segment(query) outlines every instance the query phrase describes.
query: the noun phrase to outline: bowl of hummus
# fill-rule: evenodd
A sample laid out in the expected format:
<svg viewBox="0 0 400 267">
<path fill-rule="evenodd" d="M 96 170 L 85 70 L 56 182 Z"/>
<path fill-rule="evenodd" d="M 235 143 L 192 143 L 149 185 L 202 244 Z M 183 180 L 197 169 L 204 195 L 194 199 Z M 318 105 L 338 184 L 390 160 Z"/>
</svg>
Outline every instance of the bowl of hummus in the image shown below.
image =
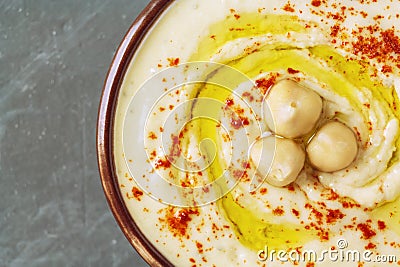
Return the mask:
<svg viewBox="0 0 400 267">
<path fill-rule="evenodd" d="M 386 0 L 332 1 L 277 1 L 195 0 L 175 1 L 161 0 L 151 2 L 134 23 L 119 47 L 107 77 L 99 110 L 97 141 L 99 167 L 104 191 L 112 212 L 128 240 L 151 266 L 323 266 L 400 266 L 400 113 L 399 109 L 400 75 L 400 3 Z"/>
</svg>

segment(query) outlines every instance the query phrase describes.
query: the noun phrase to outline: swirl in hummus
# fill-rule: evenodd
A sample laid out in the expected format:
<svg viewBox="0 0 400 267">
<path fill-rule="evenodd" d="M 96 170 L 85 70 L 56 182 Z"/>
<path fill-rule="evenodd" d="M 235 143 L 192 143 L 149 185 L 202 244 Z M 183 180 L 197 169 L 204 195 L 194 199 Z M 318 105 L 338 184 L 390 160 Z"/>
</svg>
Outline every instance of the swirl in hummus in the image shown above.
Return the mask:
<svg viewBox="0 0 400 267">
<path fill-rule="evenodd" d="M 400 243 L 400 158 L 399 100 L 400 80 L 399 76 L 400 44 L 398 28 L 383 26 L 400 23 L 394 11 L 398 6 L 381 1 L 343 4 L 314 1 L 307 3 L 296 1 L 275 3 L 276 7 L 266 7 L 259 0 L 240 3 L 236 1 L 216 1 L 212 16 L 198 32 L 198 38 L 183 48 L 184 33 L 190 32 L 189 26 L 182 26 L 182 33 L 161 34 L 177 20 L 189 19 L 188 10 L 194 14 L 205 12 L 210 1 L 190 0 L 173 4 L 145 42 L 126 77 L 120 94 L 115 127 L 117 133 L 121 131 L 125 112 L 129 109 L 129 96 L 141 84 L 133 81 L 136 76 L 150 77 L 146 70 L 154 70 L 186 62 L 207 61 L 225 65 L 246 75 L 253 83 L 245 86 L 233 77 L 231 90 L 221 89 L 218 85 L 208 84 L 177 89 L 165 102 L 160 102 L 151 116 L 145 138 L 147 153 L 155 155 L 150 160 L 155 168 L 141 177 L 131 177 L 123 160 L 116 164 L 122 191 L 129 209 L 145 234 L 167 258 L 176 265 L 219 266 L 223 263 L 234 266 L 261 266 L 265 263 L 258 259 L 257 252 L 267 246 L 271 249 L 322 251 L 333 246 L 340 237 L 346 239 L 351 249 L 363 250 L 369 249 L 375 253 L 399 255 Z M 240 142 L 240 129 L 246 129 L 248 139 L 252 146 L 237 164 L 233 174 L 238 183 L 225 195 L 209 205 L 188 208 L 168 207 L 145 194 L 137 193 L 144 191 L 151 192 L 151 188 L 141 188 L 139 179 L 150 179 L 157 170 L 171 174 L 170 165 L 160 165 L 158 160 L 169 154 L 203 156 L 212 163 L 210 168 L 195 173 L 170 175 L 182 187 L 195 187 L 214 180 L 220 176 L 232 158 L 232 142 Z M 202 120 L 192 123 L 181 134 L 171 137 L 181 145 L 177 154 L 173 145 L 169 151 L 160 151 L 157 139 L 163 132 L 161 118 L 181 102 L 194 98 L 206 98 L 219 101 L 225 105 L 212 111 L 218 116 L 218 123 Z M 281 124 L 286 113 L 270 118 L 265 108 L 287 100 L 271 94 L 287 81 L 300 92 L 292 108 L 296 108 L 295 120 L 286 126 Z M 259 143 L 272 137 L 278 138 L 273 146 L 283 146 L 271 162 L 272 168 L 264 164 Z M 380 23 L 376 7 L 387 6 L 392 7 L 393 16 L 384 23 Z M 217 146 L 217 152 L 205 147 L 201 153 L 196 149 L 203 139 L 212 140 Z M 213 108 L 198 100 L 188 110 L 193 114 Z M 159 40 L 170 42 L 162 52 L 152 54 Z M 123 147 L 116 134 L 115 155 L 123 155 Z M 299 265 L 333 266 L 335 262 L 303 263 Z M 292 266 L 291 262 L 271 262 L 267 266 Z M 217 70 L 211 74 L 216 81 L 227 73 Z M 346 262 L 342 266 L 359 266 L 357 262 Z M 249 190 L 254 180 L 261 181 L 253 190 Z M 283 170 L 287 170 L 287 175 L 280 180 Z M 272 172 L 278 173 L 272 178 L 267 177 Z M 334 146 L 343 141 L 343 148 Z M 165 77 L 166 83 L 175 77 Z M 376 266 L 366 262 L 361 266 Z M 148 60 L 142 67 L 138 62 Z M 181 247 L 177 253 L 172 247 Z"/>
</svg>

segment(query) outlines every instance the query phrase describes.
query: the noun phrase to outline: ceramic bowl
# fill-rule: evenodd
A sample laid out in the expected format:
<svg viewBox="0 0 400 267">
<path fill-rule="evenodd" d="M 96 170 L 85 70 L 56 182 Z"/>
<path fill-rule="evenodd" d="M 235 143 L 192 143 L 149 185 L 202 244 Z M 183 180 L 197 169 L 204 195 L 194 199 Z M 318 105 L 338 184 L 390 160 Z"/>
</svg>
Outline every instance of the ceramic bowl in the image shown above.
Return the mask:
<svg viewBox="0 0 400 267">
<path fill-rule="evenodd" d="M 174 266 L 162 255 L 161 255 L 142 233 L 129 213 L 120 192 L 114 164 L 113 141 L 113 133 L 114 117 L 117 99 L 121 84 L 130 62 L 141 42 L 162 12 L 165 11 L 173 0 L 152 0 L 139 15 L 133 23 L 123 39 L 115 55 L 107 75 L 104 86 L 98 113 L 97 132 L 97 148 L 98 162 L 101 180 L 107 201 L 114 216 L 124 234 L 128 240 L 149 265 L 154 266 Z"/>
</svg>

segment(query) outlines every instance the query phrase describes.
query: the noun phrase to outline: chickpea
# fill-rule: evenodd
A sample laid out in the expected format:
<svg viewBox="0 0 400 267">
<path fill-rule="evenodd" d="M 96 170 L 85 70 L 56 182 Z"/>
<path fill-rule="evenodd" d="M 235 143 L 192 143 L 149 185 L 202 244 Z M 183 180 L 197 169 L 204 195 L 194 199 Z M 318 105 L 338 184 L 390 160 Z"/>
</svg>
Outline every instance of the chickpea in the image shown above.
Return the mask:
<svg viewBox="0 0 400 267">
<path fill-rule="evenodd" d="M 305 153 L 301 146 L 291 139 L 279 138 L 273 136 L 269 136 L 260 139 L 253 144 L 250 151 L 250 157 L 253 163 L 257 167 L 257 171 L 261 176 L 266 178 L 266 181 L 272 185 L 279 187 L 285 186 L 295 181 L 304 165 L 305 159 Z"/>
<path fill-rule="evenodd" d="M 322 100 L 320 96 L 310 89 L 306 88 L 291 80 L 283 80 L 272 87 L 270 92 L 266 97 L 263 109 L 264 111 L 264 117 L 269 128 L 278 135 L 288 138 L 297 138 L 310 132 L 314 127 L 319 118 L 322 111 Z"/>
<path fill-rule="evenodd" d="M 348 167 L 356 158 L 358 151 L 358 147 L 356 137 L 353 131 L 347 126 L 339 122 L 333 121 L 329 122 L 319 129 L 306 148 L 309 160 L 312 165 L 320 171 L 329 172 L 334 172 Z"/>
</svg>

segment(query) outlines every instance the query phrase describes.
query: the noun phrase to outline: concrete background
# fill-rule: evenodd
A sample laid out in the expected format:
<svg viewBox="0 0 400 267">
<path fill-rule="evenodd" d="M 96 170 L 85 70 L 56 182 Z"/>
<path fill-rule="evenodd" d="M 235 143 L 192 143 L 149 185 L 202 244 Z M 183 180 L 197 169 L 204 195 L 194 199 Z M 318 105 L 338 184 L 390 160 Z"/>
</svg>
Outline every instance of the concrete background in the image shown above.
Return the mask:
<svg viewBox="0 0 400 267">
<path fill-rule="evenodd" d="M 95 131 L 98 105 L 105 76 L 117 46 L 132 22 L 149 1 L 145 0 L 52 0 L 0 0 L 0 267 L 37 266 L 147 266 L 130 245 L 119 229 L 108 207 L 102 189 L 97 168 L 95 144 Z"/>
</svg>

